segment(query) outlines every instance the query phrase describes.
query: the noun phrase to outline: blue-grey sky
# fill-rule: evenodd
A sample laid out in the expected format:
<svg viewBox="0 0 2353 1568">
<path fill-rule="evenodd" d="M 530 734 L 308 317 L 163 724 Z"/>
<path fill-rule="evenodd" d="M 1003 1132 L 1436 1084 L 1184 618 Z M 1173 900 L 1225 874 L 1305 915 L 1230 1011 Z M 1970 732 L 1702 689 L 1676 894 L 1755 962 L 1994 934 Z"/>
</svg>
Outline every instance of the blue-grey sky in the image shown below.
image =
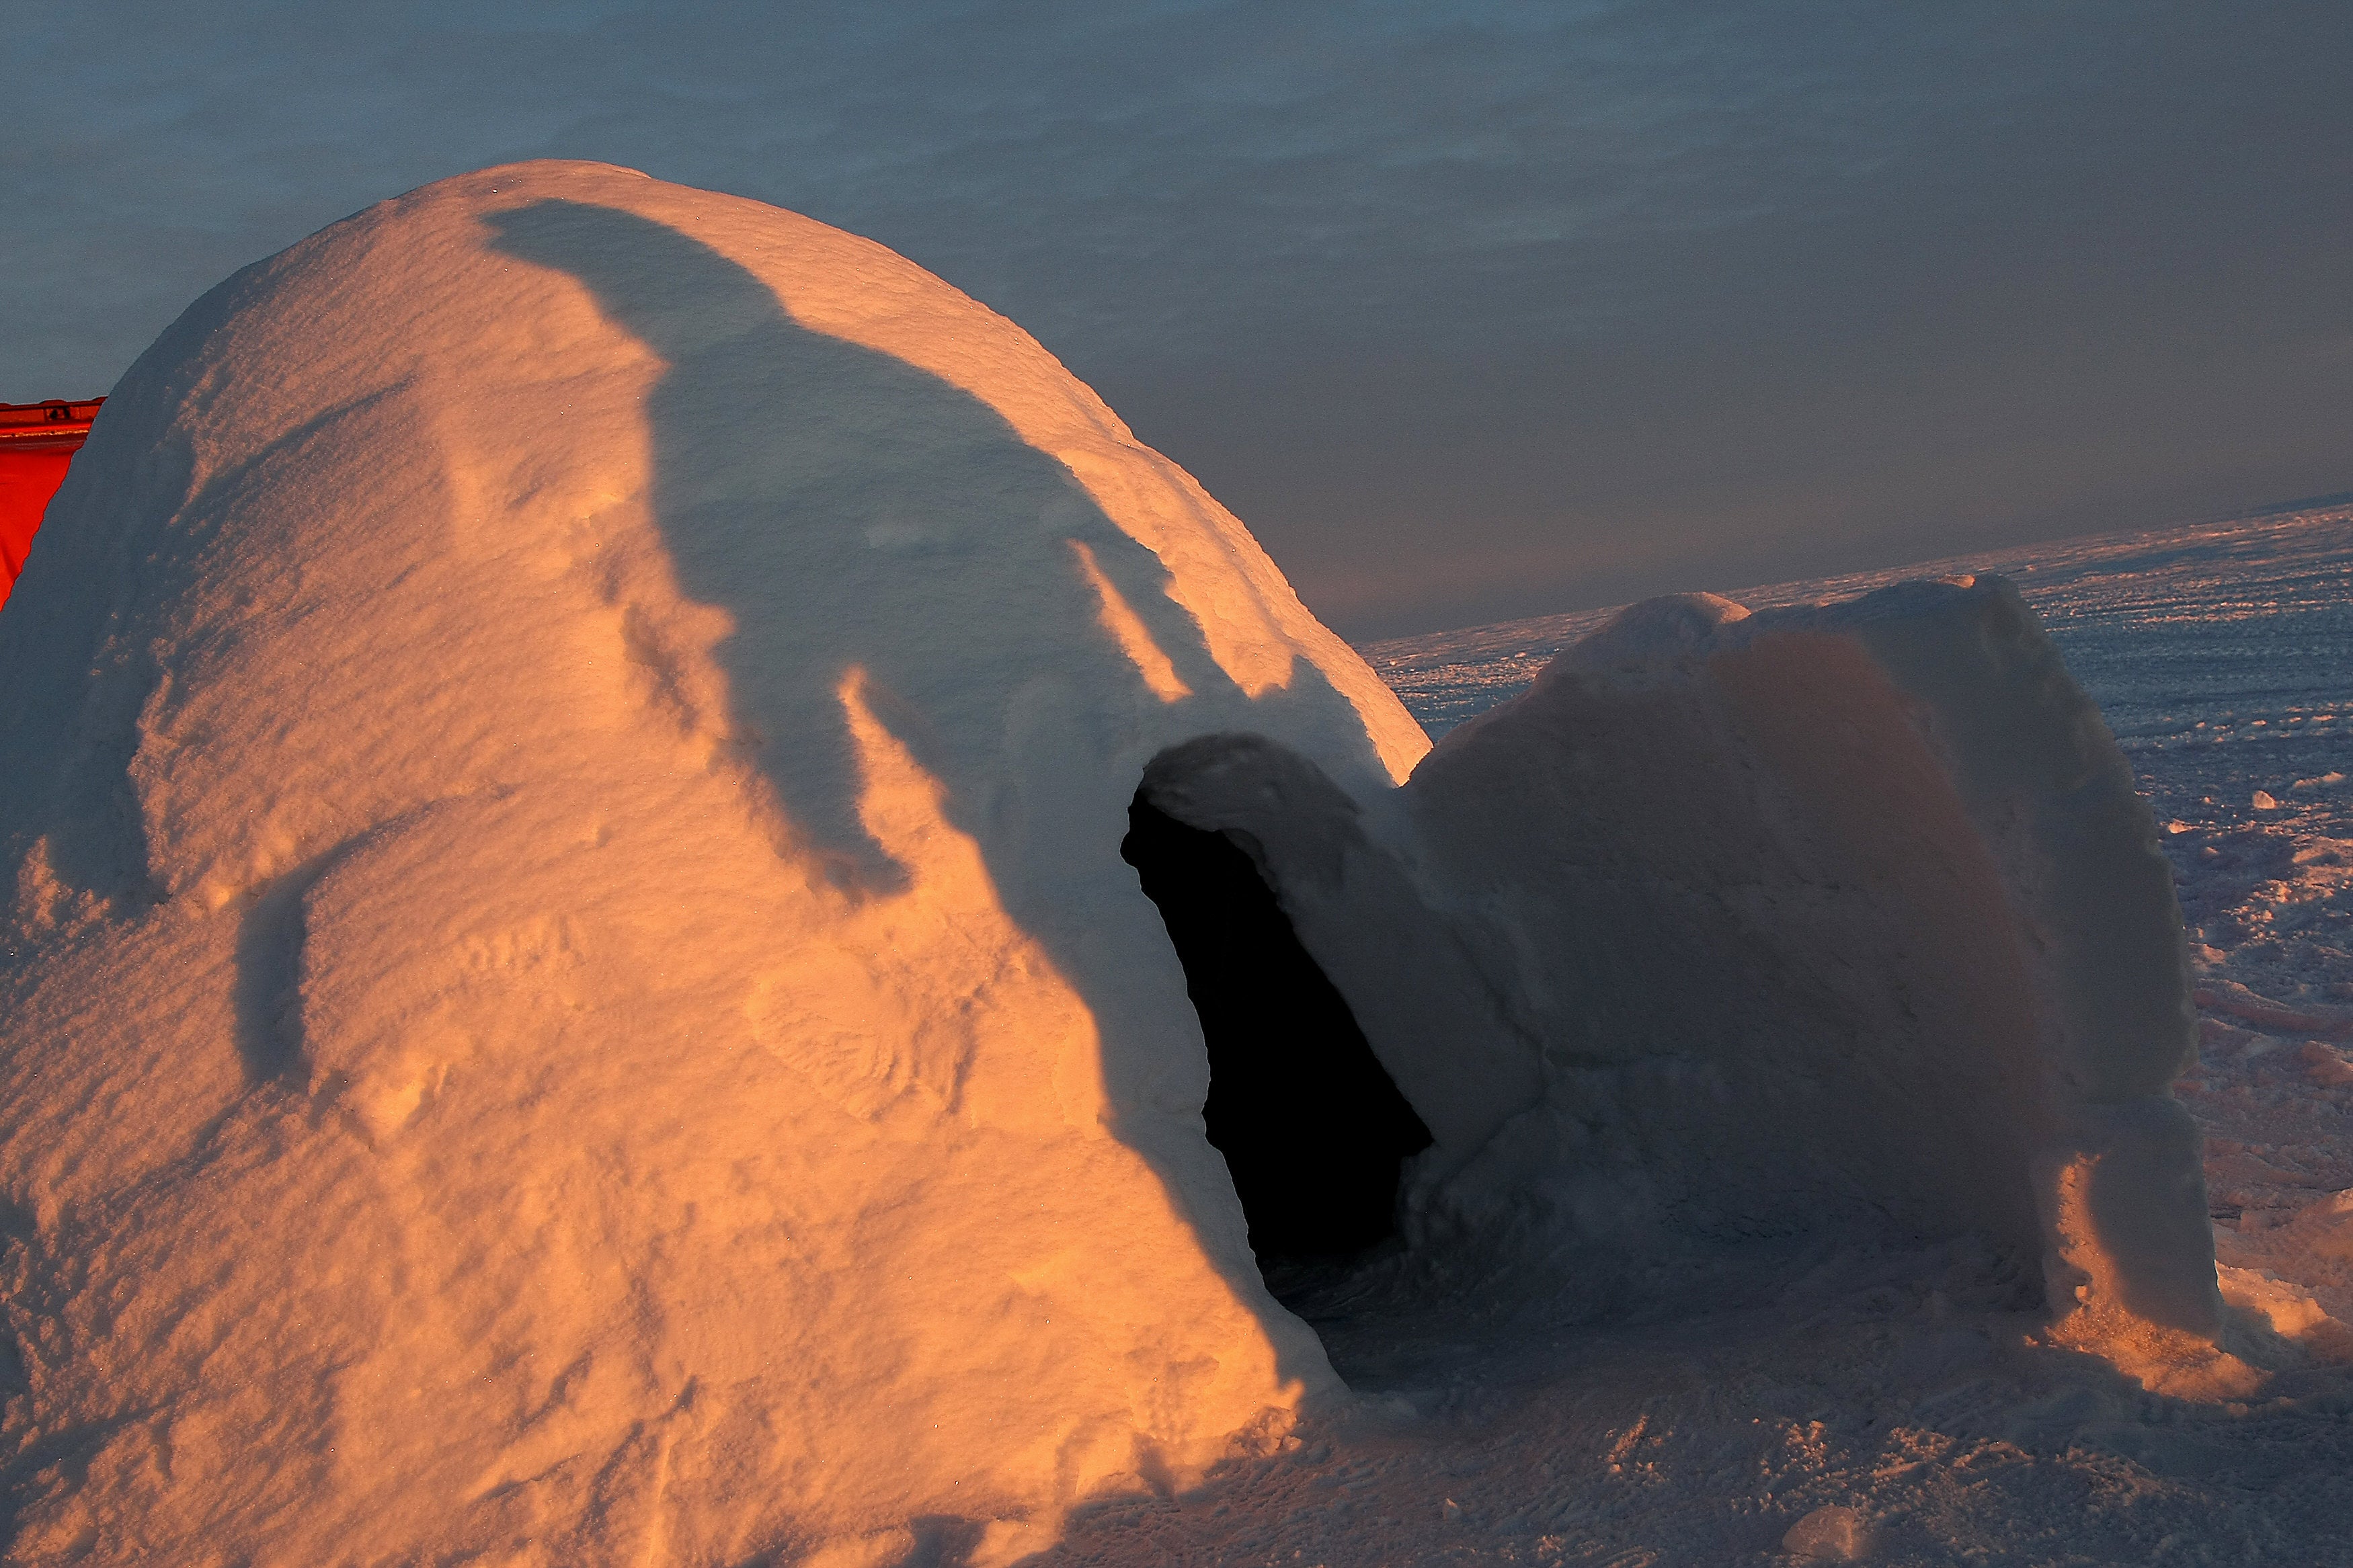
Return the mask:
<svg viewBox="0 0 2353 1568">
<path fill-rule="evenodd" d="M 0 8 L 0 400 L 100 391 L 189 300 L 232 270 L 375 200 L 461 170 L 534 155 L 598 158 L 789 206 L 887 243 L 1020 322 L 1250 523 L 1316 611 L 1350 636 L 1378 636 L 1951 553 L 1982 544 L 2209 516 L 2353 485 L 2353 5 L 2240 3 L 1643 3 L 1323 5 L 1278 0 L 1051 4 L 250 4 L 82 2 Z"/>
</svg>

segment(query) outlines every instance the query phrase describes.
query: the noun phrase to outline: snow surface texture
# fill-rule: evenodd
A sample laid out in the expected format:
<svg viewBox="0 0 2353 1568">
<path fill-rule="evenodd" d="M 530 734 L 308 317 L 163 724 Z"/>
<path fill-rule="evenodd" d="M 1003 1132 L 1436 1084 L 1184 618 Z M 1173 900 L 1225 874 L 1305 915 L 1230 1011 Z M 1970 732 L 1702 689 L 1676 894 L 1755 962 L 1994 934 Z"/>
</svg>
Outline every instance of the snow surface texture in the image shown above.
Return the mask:
<svg viewBox="0 0 2353 1568">
<path fill-rule="evenodd" d="M 2171 894 L 2127 770 L 2015 597 L 1997 585 L 1927 587 L 1779 616 L 1694 599 L 1640 610 L 1439 753 L 1367 667 L 1309 616 L 1244 531 L 1017 330 L 887 251 L 782 212 L 595 165 L 533 164 L 448 181 L 335 226 L 200 300 L 117 387 L 0 622 L 0 833 L 17 869 L 0 1100 L 13 1385 L 5 1420 L 17 1560 L 998 1563 L 1050 1544 L 1081 1500 L 1182 1490 L 1235 1455 L 1305 1453 L 1296 1422 L 1408 1422 L 1413 1404 L 1345 1398 L 1325 1341 L 1385 1375 L 1345 1311 L 1319 1338 L 1266 1291 L 1225 1166 L 1201 1132 L 1208 1057 L 1166 931 L 1119 850 L 1135 797 L 1247 850 L 1433 1139 L 1409 1173 L 1409 1240 L 1293 1298 L 1465 1307 L 1460 1280 L 1538 1280 L 1546 1301 L 1730 1270 L 1823 1244 L 1926 1247 L 1971 1310 L 2022 1311 L 2154 1390 L 2236 1398 L 2263 1376 L 2224 1347 L 2196 1165 L 2166 1089 L 2191 1037 Z M 1845 1552 L 1878 1538 L 1862 1517 L 1800 1540 Z"/>
</svg>

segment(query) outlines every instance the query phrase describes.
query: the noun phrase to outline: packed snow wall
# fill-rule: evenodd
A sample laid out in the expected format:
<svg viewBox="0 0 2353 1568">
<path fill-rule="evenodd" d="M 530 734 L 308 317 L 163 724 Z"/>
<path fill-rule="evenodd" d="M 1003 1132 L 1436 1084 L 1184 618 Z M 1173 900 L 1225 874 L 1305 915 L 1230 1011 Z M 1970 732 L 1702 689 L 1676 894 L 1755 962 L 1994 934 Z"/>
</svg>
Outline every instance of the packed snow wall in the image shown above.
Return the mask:
<svg viewBox="0 0 2353 1568">
<path fill-rule="evenodd" d="M 2013 589 L 1991 580 L 1902 584 L 1850 603 L 1758 613 L 1704 594 L 1640 604 L 1559 657 L 1528 693 L 1451 732 L 1394 795 L 1364 806 L 1284 748 L 1258 737 L 1207 737 L 1165 753 L 1145 774 L 1145 793 L 1187 823 L 1237 833 L 1279 887 L 1302 940 L 1353 1004 L 1373 1047 L 1434 1134 L 1405 1192 L 1419 1246 L 1468 1246 L 1489 1258 L 1658 1252 L 1781 1235 L 1980 1236 L 2010 1258 L 2023 1292 L 2074 1317 L 2079 1340 L 2215 1333 L 2221 1310 L 2196 1128 L 2168 1089 L 2196 1054 L 2186 950 L 2169 870 L 2124 755 Z"/>
<path fill-rule="evenodd" d="M 1176 1485 L 1335 1382 L 1313 1335 L 1265 1296 L 1226 1169 L 1200 1130 L 1208 1067 L 1176 955 L 1120 847 L 1146 763 L 1204 731 L 1269 734 L 1354 793 L 1388 793 L 1428 742 L 1364 663 L 1308 615 L 1242 528 L 1013 326 L 884 249 L 779 210 L 596 165 L 533 164 L 455 179 L 369 210 L 237 276 L 190 309 L 116 389 L 0 619 L 0 816 L 17 891 L 0 1077 L 0 1172 L 22 1279 L 9 1304 L 26 1373 L 6 1416 L 16 1453 L 74 1438 L 70 1460 L 20 1477 L 17 1550 L 302 1563 L 464 1555 L 538 1541 L 552 1561 L 724 1561 L 871 1538 L 888 1558 L 912 1519 L 965 1520 L 984 1560 L 1043 1540 L 1064 1503 L 1106 1486 Z"/>
<path fill-rule="evenodd" d="M 1427 887 L 1490 964 L 1545 1066 L 1545 1101 L 1488 1142 L 1450 1194 L 1479 1224 L 1546 1224 L 1623 1244 L 1663 1232 L 1736 1237 L 1891 1223 L 1919 1235 L 1975 1231 L 2010 1251 L 2060 1307 L 2099 1280 L 2104 1305 L 2167 1329 L 2211 1334 L 2219 1311 L 2197 1132 L 2168 1088 L 2195 1058 L 2195 1016 L 2171 873 L 2124 756 L 2013 589 L 1993 580 L 1904 584 L 1840 605 L 1750 614 L 1725 600 L 1694 595 L 1639 605 L 1557 659 L 1527 695 L 1451 733 L 1408 785 Z"/>
<path fill-rule="evenodd" d="M 2146 827 L 2095 718 L 1996 588 L 1783 620 L 1645 611 L 1437 753 L 1368 668 L 1307 614 L 1244 530 L 1017 329 L 884 249 L 776 209 L 595 165 L 533 163 L 448 181 L 364 213 L 227 281 L 169 330 L 110 398 L 0 624 L 0 841 L 15 877 L 0 1073 L 16 1554 L 296 1563 L 509 1555 L 524 1562 L 1008 1560 L 1049 1539 L 1070 1503 L 1108 1489 L 1179 1486 L 1341 1389 L 1313 1335 L 1267 1295 L 1238 1189 L 1282 1189 L 1314 1140 L 1378 1143 L 1331 1205 L 1351 1245 L 1381 1228 L 1377 1186 L 1400 1157 L 1418 1244 L 1589 1245 L 1827 1226 L 1857 1208 L 1988 1232 L 2195 1328 L 2202 1210 L 2181 1186 L 2164 1083 L 2179 945 L 2166 892 L 2107 853 Z M 1219 963 L 1290 975 L 1293 1019 L 1341 1069 L 1268 1074 L 1261 1104 L 1203 1108 L 1256 979 L 1219 989 Z M 2137 1208 L 2103 1198 L 2136 1171 L 2158 1182 Z M 1288 1213 L 1284 1244 L 1317 1251 L 1315 1215 Z"/>
</svg>

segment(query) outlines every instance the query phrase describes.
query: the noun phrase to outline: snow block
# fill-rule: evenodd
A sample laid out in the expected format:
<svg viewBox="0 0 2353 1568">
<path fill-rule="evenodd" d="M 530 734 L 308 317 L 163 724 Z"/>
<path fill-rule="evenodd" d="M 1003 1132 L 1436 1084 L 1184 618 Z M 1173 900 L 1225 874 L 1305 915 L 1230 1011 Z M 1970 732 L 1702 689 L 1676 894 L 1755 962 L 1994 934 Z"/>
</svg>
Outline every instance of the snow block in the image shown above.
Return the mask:
<svg viewBox="0 0 2353 1568">
<path fill-rule="evenodd" d="M 1774 1234 L 1851 1223 L 1984 1233 L 2035 1266 L 2061 1305 L 2095 1274 L 2126 1310 L 2165 1326 L 2211 1334 L 2220 1311 L 2196 1139 L 2167 1087 L 2193 1059 L 2195 1034 L 2181 923 L 2153 821 L 2114 742 L 2012 588 L 1994 580 L 1902 584 L 1850 603 L 1757 614 L 1707 595 L 1637 605 L 1556 660 L 1529 693 L 1450 734 L 1407 784 L 1425 893 L 1521 1005 L 1546 1081 L 1541 1106 L 1514 1119 L 1453 1184 L 1446 1200 L 1481 1225 L 1563 1223 L 1588 1237 Z M 2090 1172 L 2087 1203 L 2063 1203 L 2064 1172 Z"/>
<path fill-rule="evenodd" d="M 2203 1137 L 2188 1110 L 2167 1096 L 2148 1096 L 2112 1105 L 2086 1105 L 2078 1110 L 2048 1152 L 2052 1168 L 2039 1185 L 2050 1207 L 2054 1256 L 2045 1264 L 2052 1282 L 2106 1293 L 2126 1313 L 2159 1327 L 2211 1335 L 2219 1324 L 2220 1306 L 2201 1155 Z"/>
<path fill-rule="evenodd" d="M 1346 797 L 1386 797 L 1429 742 L 1368 668 L 1307 613 L 1243 528 L 1018 329 L 887 250 L 791 214 L 596 164 L 533 163 L 449 180 L 364 212 L 237 276 L 190 308 L 115 389 L 0 626 L 0 829 L 17 890 L 0 1020 L 0 1193 L 28 1222 L 9 1242 L 8 1312 L 26 1375 L 5 1418 L 11 1452 L 67 1456 L 19 1477 L 15 1552 L 111 1560 L 638 1562 L 903 1558 L 943 1520 L 982 1563 L 1042 1545 L 1071 1502 L 1110 1489 L 1180 1486 L 1339 1386 L 1313 1335 L 1266 1295 L 1226 1167 L 1202 1136 L 1208 1064 L 1176 952 L 1120 849 L 1139 779 L 1155 754 L 1208 733 L 1269 736 Z"/>
</svg>

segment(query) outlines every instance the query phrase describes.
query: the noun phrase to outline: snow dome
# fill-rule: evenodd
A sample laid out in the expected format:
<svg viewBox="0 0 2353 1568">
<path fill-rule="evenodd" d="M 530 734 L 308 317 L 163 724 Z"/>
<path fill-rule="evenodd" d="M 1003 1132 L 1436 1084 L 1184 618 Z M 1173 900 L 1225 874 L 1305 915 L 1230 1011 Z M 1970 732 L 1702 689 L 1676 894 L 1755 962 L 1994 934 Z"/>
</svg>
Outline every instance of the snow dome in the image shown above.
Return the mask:
<svg viewBox="0 0 2353 1568">
<path fill-rule="evenodd" d="M 115 389 L 0 622 L 0 839 L 16 875 L 0 1100 L 19 1554 L 256 1561 L 1007 1561 L 1050 1541 L 1071 1503 L 1112 1489 L 1179 1487 L 1346 1390 L 1258 1266 L 1382 1242 L 1561 1249 L 1834 1225 L 1852 1211 L 1990 1235 L 2051 1286 L 2169 1333 L 2211 1332 L 2212 1264 L 2187 1124 L 2164 1094 L 2188 1040 L 2178 917 L 2128 773 L 2014 595 L 1978 584 L 1778 618 L 1691 600 L 1641 610 L 1437 753 L 1367 666 L 1309 615 L 1243 528 L 1018 329 L 885 249 L 777 209 L 593 164 L 533 163 L 448 180 L 361 214 L 227 281 L 174 324 Z"/>
</svg>

